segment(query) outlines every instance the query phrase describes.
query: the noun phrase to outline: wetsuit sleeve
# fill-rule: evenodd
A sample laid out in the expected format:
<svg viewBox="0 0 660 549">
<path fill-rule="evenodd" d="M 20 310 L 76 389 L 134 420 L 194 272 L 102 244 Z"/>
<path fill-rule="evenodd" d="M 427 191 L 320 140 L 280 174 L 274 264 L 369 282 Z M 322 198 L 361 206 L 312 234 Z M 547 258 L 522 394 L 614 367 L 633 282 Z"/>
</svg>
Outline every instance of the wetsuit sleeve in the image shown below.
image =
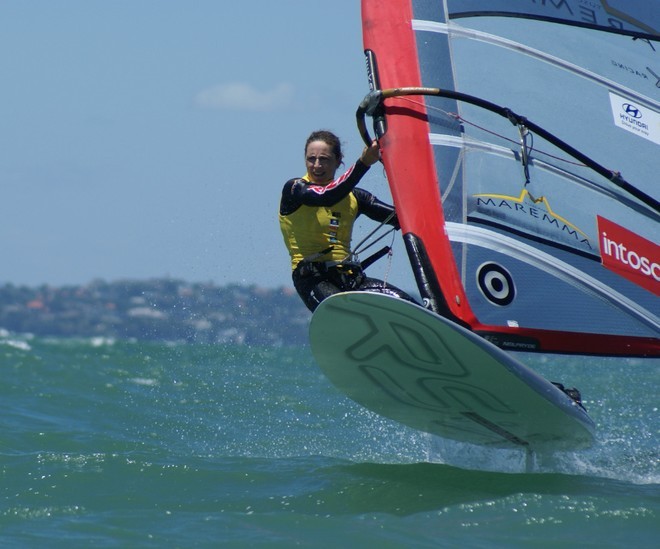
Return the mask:
<svg viewBox="0 0 660 549">
<path fill-rule="evenodd" d="M 365 190 L 357 187 L 353 192 L 358 202 L 358 209 L 359 213 L 363 214 L 372 219 L 379 222 L 383 222 L 395 211 L 394 207 L 381 201 L 372 194 Z M 399 223 L 396 214 L 386 223 L 399 230 Z"/>
<path fill-rule="evenodd" d="M 339 177 L 325 186 L 310 184 L 300 179 L 289 180 L 284 186 L 280 204 L 280 215 L 290 215 L 302 205 L 313 206 L 332 206 L 344 198 L 352 191 L 370 167 L 358 160 L 352 167 Z"/>
</svg>

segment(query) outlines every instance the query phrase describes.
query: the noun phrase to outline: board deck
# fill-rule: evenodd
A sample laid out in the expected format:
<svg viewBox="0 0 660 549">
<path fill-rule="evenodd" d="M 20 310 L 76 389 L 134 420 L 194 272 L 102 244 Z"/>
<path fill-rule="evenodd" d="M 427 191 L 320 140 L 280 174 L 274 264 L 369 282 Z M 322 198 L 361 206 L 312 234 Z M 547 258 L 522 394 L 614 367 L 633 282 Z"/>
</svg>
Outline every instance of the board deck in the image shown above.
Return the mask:
<svg viewBox="0 0 660 549">
<path fill-rule="evenodd" d="M 420 306 L 388 295 L 369 292 L 348 292 L 335 295 L 323 301 L 313 314 L 310 326 L 310 342 L 314 357 L 329 380 L 350 398 L 370 410 L 415 429 L 451 439 L 497 448 L 523 448 L 529 450 L 572 450 L 592 446 L 594 439 L 594 424 L 585 411 L 557 387 L 505 352 L 475 334 Z"/>
</svg>

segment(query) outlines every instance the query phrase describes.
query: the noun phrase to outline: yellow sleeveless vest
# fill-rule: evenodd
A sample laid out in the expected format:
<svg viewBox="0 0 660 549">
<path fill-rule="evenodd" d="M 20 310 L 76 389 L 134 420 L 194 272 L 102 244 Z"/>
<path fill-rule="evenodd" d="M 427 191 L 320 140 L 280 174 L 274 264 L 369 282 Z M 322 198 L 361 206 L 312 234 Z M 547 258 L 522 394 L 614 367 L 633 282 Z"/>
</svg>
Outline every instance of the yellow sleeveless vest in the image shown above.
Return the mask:
<svg viewBox="0 0 660 549">
<path fill-rule="evenodd" d="M 303 258 L 311 258 L 315 261 L 335 261 L 340 262 L 349 259 L 352 230 L 355 219 L 358 214 L 358 204 L 353 192 L 331 207 L 301 205 L 295 212 L 288 215 L 279 214 L 280 228 L 291 258 L 292 270 Z M 331 246 L 333 247 L 331 251 L 323 255 L 314 257 L 320 252 Z"/>
</svg>

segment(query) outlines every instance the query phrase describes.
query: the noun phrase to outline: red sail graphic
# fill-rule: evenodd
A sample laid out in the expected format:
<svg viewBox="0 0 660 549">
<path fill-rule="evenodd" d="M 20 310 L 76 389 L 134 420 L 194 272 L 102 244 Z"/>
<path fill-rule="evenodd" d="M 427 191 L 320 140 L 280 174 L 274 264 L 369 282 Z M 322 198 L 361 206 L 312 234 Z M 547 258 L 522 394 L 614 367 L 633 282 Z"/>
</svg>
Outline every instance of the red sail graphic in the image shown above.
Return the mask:
<svg viewBox="0 0 660 549">
<path fill-rule="evenodd" d="M 621 276 L 646 289 L 658 296 L 660 292 L 660 247 L 656 244 L 603 217 L 598 216 L 598 224 L 600 239 L 601 256 L 603 265 Z"/>
</svg>

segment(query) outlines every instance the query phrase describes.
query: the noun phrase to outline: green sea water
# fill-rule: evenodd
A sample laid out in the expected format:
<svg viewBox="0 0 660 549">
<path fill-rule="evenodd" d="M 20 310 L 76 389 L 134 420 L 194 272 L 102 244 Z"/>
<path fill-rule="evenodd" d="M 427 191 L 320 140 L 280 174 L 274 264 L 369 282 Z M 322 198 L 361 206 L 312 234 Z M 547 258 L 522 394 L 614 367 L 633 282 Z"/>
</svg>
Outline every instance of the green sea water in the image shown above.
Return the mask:
<svg viewBox="0 0 660 549">
<path fill-rule="evenodd" d="M 586 451 L 545 456 L 526 473 L 524 456 L 519 452 L 491 450 L 433 438 L 374 415 L 345 398 L 322 376 L 308 349 L 147 344 L 101 340 L 50 340 L 4 336 L 0 337 L 0 547 L 311 547 L 402 547 L 626 547 L 651 548 L 660 546 L 660 472 L 658 468 L 658 413 L 659 361 L 525 356 L 525 360 L 544 376 L 582 389 L 584 401 L 597 426 L 597 445 Z"/>
</svg>

